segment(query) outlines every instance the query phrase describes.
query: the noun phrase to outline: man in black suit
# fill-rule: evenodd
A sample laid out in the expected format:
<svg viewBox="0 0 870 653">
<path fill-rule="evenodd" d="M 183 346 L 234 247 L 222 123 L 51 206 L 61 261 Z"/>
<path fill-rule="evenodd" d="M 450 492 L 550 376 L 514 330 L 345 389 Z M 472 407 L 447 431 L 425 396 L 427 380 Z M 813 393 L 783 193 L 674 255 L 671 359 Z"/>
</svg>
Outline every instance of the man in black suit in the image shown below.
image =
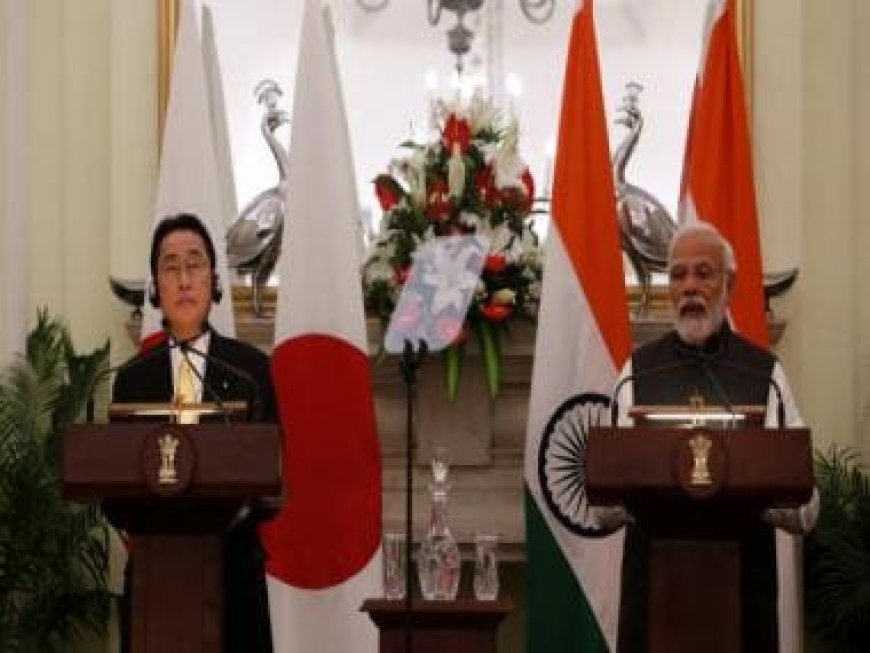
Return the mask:
<svg viewBox="0 0 870 653">
<path fill-rule="evenodd" d="M 182 393 L 186 401 L 224 402 L 244 399 L 249 405 L 248 417 L 254 420 L 275 422 L 276 406 L 268 356 L 252 346 L 220 335 L 209 326 L 208 319 L 212 304 L 221 298 L 220 281 L 217 274 L 215 247 L 206 228 L 195 215 L 179 214 L 162 219 L 154 232 L 150 256 L 151 279 L 149 301 L 162 310 L 164 331 L 152 349 L 129 361 L 117 374 L 113 388 L 113 402 L 168 402 Z M 238 520 L 226 537 L 224 550 L 225 622 L 224 650 L 228 653 L 271 652 L 272 648 L 264 570 L 264 555 L 257 533 L 258 522 L 272 515 L 270 511 L 254 508 Z"/>
</svg>

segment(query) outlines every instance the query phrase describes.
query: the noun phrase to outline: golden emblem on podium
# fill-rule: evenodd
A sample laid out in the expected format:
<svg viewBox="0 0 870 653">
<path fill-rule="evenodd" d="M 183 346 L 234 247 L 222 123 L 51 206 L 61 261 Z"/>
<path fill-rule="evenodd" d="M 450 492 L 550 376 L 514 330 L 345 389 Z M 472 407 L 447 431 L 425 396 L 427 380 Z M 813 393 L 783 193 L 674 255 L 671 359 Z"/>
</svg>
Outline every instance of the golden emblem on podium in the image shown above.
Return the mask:
<svg viewBox="0 0 870 653">
<path fill-rule="evenodd" d="M 698 433 L 688 441 L 692 454 L 692 468 L 690 478 L 690 485 L 697 487 L 708 486 L 712 485 L 712 478 L 709 469 L 708 460 L 713 443 L 711 439 L 704 434 Z"/>
<path fill-rule="evenodd" d="M 176 465 L 176 456 L 177 450 L 180 440 L 171 433 L 167 432 L 157 440 L 160 465 L 158 471 L 158 485 L 175 485 L 178 481 L 178 475 Z"/>
</svg>

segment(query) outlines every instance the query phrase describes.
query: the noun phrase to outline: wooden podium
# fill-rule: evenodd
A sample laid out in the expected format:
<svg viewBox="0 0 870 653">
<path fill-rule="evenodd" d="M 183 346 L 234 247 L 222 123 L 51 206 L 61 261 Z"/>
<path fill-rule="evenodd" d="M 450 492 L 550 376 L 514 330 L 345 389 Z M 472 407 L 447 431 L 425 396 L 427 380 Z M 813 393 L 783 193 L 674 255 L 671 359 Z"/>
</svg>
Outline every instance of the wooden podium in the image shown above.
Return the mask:
<svg viewBox="0 0 870 653">
<path fill-rule="evenodd" d="M 218 652 L 223 648 L 222 536 L 247 501 L 280 494 L 280 439 L 276 425 L 248 423 L 181 425 L 133 422 L 97 425 L 91 424 L 74 425 L 64 434 L 62 475 L 64 498 L 80 501 L 102 501 L 103 510 L 113 525 L 133 535 L 133 617 L 131 638 L 133 653 Z"/>
<path fill-rule="evenodd" d="M 505 599 L 486 601 L 459 599 L 452 601 L 427 601 L 413 599 L 410 612 L 406 612 L 405 600 L 367 599 L 361 608 L 379 628 L 379 653 L 406 653 L 405 638 L 408 619 L 412 630 L 412 653 L 497 653 L 496 631 L 499 624 L 513 609 L 511 602 Z"/>
<path fill-rule="evenodd" d="M 730 430 L 695 428 L 592 428 L 587 441 L 586 490 L 590 503 L 600 505 L 624 504 L 649 538 L 648 640 L 650 653 L 741 652 L 741 537 L 757 528 L 766 507 L 794 507 L 808 502 L 813 490 L 812 448 L 808 429 L 770 430 L 755 427 Z"/>
</svg>

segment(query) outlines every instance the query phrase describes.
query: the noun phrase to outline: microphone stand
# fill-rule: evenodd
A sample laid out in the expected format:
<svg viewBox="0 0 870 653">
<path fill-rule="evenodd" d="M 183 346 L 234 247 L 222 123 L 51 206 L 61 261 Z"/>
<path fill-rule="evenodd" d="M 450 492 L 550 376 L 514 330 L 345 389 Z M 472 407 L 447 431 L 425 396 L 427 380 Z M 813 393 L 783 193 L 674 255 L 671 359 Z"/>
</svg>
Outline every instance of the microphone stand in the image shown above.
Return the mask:
<svg viewBox="0 0 870 653">
<path fill-rule="evenodd" d="M 427 347 L 424 341 L 418 341 L 418 347 L 416 351 L 411 340 L 405 339 L 400 366 L 401 375 L 406 389 L 406 452 L 405 535 L 406 539 L 405 556 L 405 628 L 405 653 L 412 653 L 412 625 L 411 621 L 412 607 L 411 595 L 412 591 L 412 518 L 413 511 L 412 474 L 413 409 L 414 394 L 420 366 L 427 353 Z"/>
</svg>

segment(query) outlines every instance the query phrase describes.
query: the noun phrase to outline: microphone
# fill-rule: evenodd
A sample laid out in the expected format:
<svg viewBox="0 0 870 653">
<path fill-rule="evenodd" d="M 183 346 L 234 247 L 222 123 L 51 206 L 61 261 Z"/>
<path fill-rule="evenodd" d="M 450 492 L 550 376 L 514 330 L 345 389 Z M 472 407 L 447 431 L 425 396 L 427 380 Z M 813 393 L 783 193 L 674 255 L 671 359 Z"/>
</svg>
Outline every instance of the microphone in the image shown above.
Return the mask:
<svg viewBox="0 0 870 653">
<path fill-rule="evenodd" d="M 137 366 L 154 358 L 178 346 L 178 343 L 171 341 L 165 330 L 157 333 L 164 336 L 160 342 L 145 350 L 139 352 L 131 358 L 120 364 L 115 366 L 108 367 L 100 372 L 95 378 L 89 393 L 89 396 L 86 408 L 86 421 L 93 424 L 94 416 L 94 395 L 99 384 L 107 377 Z"/>
<path fill-rule="evenodd" d="M 190 359 L 188 354 L 189 350 L 194 349 L 187 344 L 184 344 L 180 345 L 181 351 L 181 355 L 191 371 L 200 382 L 204 392 L 208 394 L 214 401 L 216 406 L 220 411 L 225 423 L 229 424 L 230 420 L 229 413 L 224 406 L 224 402 L 214 389 L 207 381 Z"/>
<path fill-rule="evenodd" d="M 763 374 L 758 371 L 740 364 L 722 360 L 715 360 L 717 365 L 740 372 L 752 377 L 765 380 L 770 388 L 774 389 L 777 399 L 777 406 L 776 410 L 777 424 L 779 429 L 785 429 L 785 404 L 780 384 L 774 379 L 772 374 Z"/>
<path fill-rule="evenodd" d="M 86 420 L 92 424 L 94 417 L 94 394 L 98 385 L 108 376 L 128 370 L 153 359 L 173 349 L 181 347 L 199 338 L 205 331 L 199 333 L 190 338 L 182 340 L 175 340 L 165 326 L 162 330 L 154 334 L 161 338 L 157 344 L 145 350 L 138 353 L 123 363 L 105 369 L 97 375 L 90 390 L 88 402 L 86 408 Z"/>
<path fill-rule="evenodd" d="M 731 416 L 731 428 L 736 430 L 738 416 L 724 388 L 710 366 L 707 358 L 702 356 L 697 359 L 699 364 L 709 381 L 712 388 L 724 408 Z"/>
<path fill-rule="evenodd" d="M 611 412 L 611 425 L 616 427 L 618 414 L 618 398 L 620 390 L 629 382 L 634 383 L 636 380 L 650 376 L 661 374 L 672 370 L 688 366 L 695 362 L 692 360 L 680 360 L 678 361 L 669 363 L 645 369 L 628 375 L 619 381 L 611 394 L 611 400 L 610 404 Z"/>
<path fill-rule="evenodd" d="M 710 363 L 745 374 L 751 377 L 764 380 L 775 392 L 777 399 L 777 407 L 776 412 L 778 428 L 783 429 L 785 425 L 785 405 L 780 384 L 774 379 L 772 374 L 763 374 L 752 368 L 721 358 L 722 347 L 709 354 L 676 344 L 677 350 L 694 357 L 701 361 L 708 367 Z M 718 384 L 713 378 L 712 370 L 708 369 L 708 377 L 714 385 Z"/>
<path fill-rule="evenodd" d="M 255 417 L 259 417 L 261 399 L 259 385 L 251 374 L 239 367 L 206 352 L 200 350 L 190 344 L 195 338 L 183 341 L 179 344 L 182 354 L 187 358 L 188 353 L 198 356 L 209 364 L 213 364 L 217 367 L 232 374 L 241 379 L 249 386 L 250 390 L 249 396 L 250 400 L 246 417 L 246 421 L 253 421 Z M 198 378 L 203 382 L 203 386 L 214 398 L 219 407 L 223 408 L 223 401 L 212 388 L 208 387 L 196 368 L 192 366 Z"/>
</svg>

